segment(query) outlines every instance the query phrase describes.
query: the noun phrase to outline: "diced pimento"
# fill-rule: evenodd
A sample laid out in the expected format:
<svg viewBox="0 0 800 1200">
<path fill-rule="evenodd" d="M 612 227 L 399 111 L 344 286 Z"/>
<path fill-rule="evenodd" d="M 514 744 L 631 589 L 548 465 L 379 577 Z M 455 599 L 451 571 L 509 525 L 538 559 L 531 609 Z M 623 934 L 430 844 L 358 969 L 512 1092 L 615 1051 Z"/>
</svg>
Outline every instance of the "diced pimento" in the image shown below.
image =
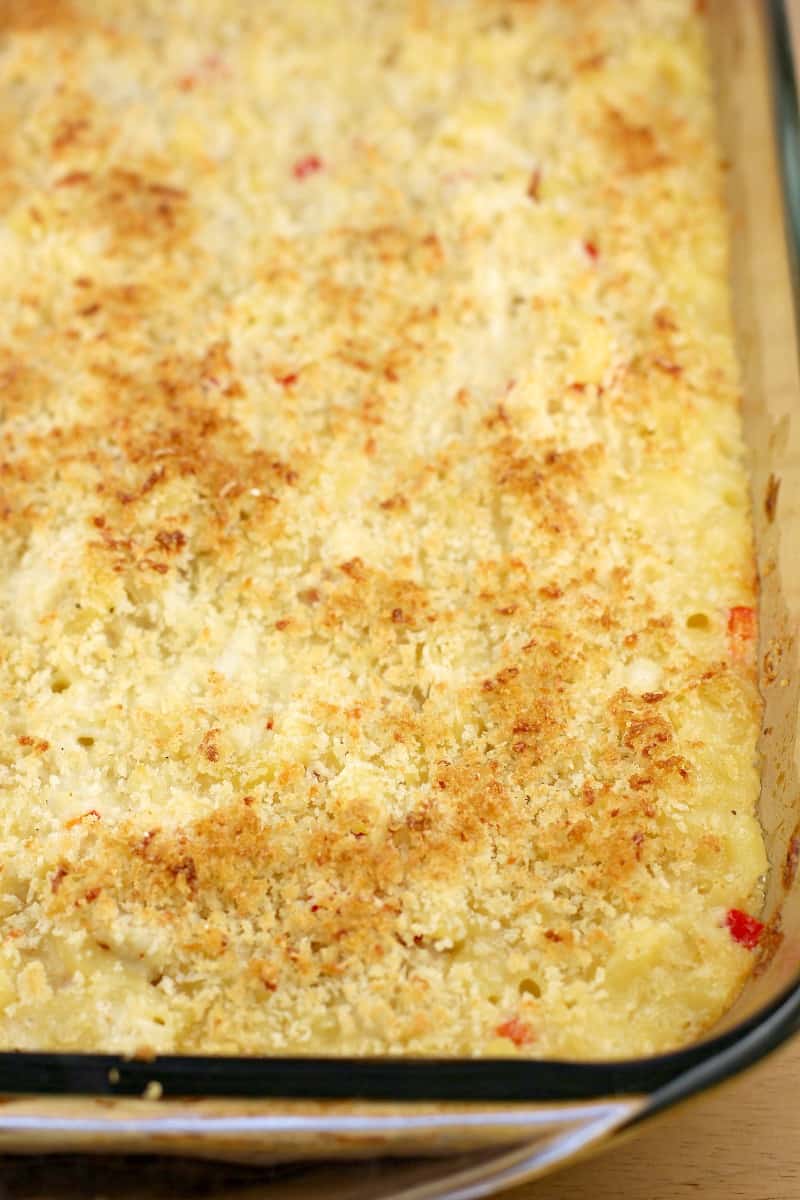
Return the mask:
<svg viewBox="0 0 800 1200">
<path fill-rule="evenodd" d="M 195 69 L 179 77 L 177 84 L 180 90 L 187 92 L 195 89 L 200 83 L 209 81 L 215 77 L 230 78 L 231 72 L 219 53 L 214 52 L 206 55 Z"/>
<path fill-rule="evenodd" d="M 730 657 L 735 661 L 740 662 L 748 661 L 751 656 L 753 643 L 757 635 L 757 622 L 755 609 L 749 606 L 735 606 L 729 609 L 727 625 Z"/>
<path fill-rule="evenodd" d="M 535 1035 L 531 1027 L 515 1016 L 495 1027 L 496 1034 L 501 1037 L 508 1038 L 515 1046 L 519 1047 L 530 1044 L 535 1041 Z"/>
<path fill-rule="evenodd" d="M 218 73 L 227 76 L 231 74 L 222 57 L 218 52 L 212 52 L 205 56 L 202 61 L 201 66 L 203 70 L 209 73 Z"/>
<path fill-rule="evenodd" d="M 599 250 L 596 243 L 592 240 L 585 240 L 583 244 L 584 250 L 587 255 L 592 261 L 596 261 L 599 257 Z"/>
<path fill-rule="evenodd" d="M 535 203 L 539 203 L 541 199 L 541 188 L 542 174 L 541 169 L 537 167 L 532 172 L 529 178 L 526 194 Z"/>
<path fill-rule="evenodd" d="M 292 173 L 296 179 L 302 180 L 313 174 L 318 172 L 323 169 L 323 160 L 315 154 L 311 154 L 297 161 L 292 168 Z"/>
<path fill-rule="evenodd" d="M 754 916 L 736 908 L 731 908 L 726 915 L 726 925 L 733 940 L 750 950 L 755 949 L 761 939 L 765 927 L 763 923 Z"/>
</svg>

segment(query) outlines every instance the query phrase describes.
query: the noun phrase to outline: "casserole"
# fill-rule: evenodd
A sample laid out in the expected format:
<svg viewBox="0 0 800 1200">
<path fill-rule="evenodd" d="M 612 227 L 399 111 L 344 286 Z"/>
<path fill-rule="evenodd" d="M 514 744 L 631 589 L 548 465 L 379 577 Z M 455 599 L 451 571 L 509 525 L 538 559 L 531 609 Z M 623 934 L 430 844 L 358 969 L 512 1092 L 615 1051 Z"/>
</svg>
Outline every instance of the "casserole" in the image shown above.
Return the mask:
<svg viewBox="0 0 800 1200">
<path fill-rule="evenodd" d="M 26 1092 L 29 1098 L 7 1102 L 0 1125 L 7 1148 L 161 1149 L 244 1159 L 273 1159 L 356 1153 L 463 1150 L 537 1139 L 536 1151 L 527 1145 L 493 1164 L 495 1187 L 552 1164 L 557 1158 L 601 1141 L 614 1129 L 700 1087 L 776 1044 L 796 1019 L 797 997 L 793 990 L 798 944 L 792 939 L 797 849 L 793 755 L 796 707 L 793 634 L 797 600 L 797 575 L 786 544 L 792 539 L 791 463 L 797 435 L 787 418 L 796 397 L 791 299 L 777 218 L 764 231 L 764 212 L 779 218 L 780 200 L 774 167 L 754 159 L 771 153 L 768 98 L 765 84 L 766 14 L 743 3 L 712 9 L 720 83 L 720 111 L 731 155 L 731 203 L 735 225 L 737 318 L 746 384 L 745 415 L 753 457 L 754 506 L 762 588 L 761 680 L 766 700 L 762 816 L 773 866 L 767 907 L 773 952 L 715 1036 L 690 1049 L 656 1059 L 603 1064 L 301 1060 L 162 1059 L 153 1063 L 119 1061 L 109 1056 L 5 1055 L 0 1067 L 3 1091 Z M 476 1195 L 489 1186 L 486 1170 L 479 1168 L 452 1195 Z M 769 10 L 778 66 L 786 68 L 779 7 Z M 761 294 L 769 300 L 769 325 L 757 303 Z M 411 1107 L 397 1104 L 398 1094 L 414 1098 Z M 32 1097 L 64 1090 L 72 1095 Z M 110 1106 L 97 1095 L 116 1096 Z"/>
<path fill-rule="evenodd" d="M 728 279 L 727 221 L 704 23 L 689 0 L 546 1 L 524 10 L 499 0 L 274 5 L 205 2 L 159 19 L 146 4 L 107 3 L 105 24 L 72 0 L 64 24 L 14 32 L 0 65 L 4 109 L 27 78 L 28 109 L 9 138 L 10 198 L 1 259 L 13 278 L 0 312 L 6 325 L 0 679 L 7 723 L 0 733 L 0 1049 L 149 1055 L 613 1058 L 663 1052 L 696 1039 L 730 1006 L 761 952 L 765 852 L 758 820 L 755 564 Z M 299 82 L 314 77 L 321 91 L 308 110 L 288 101 Z M 352 108 L 370 110 L 354 140 Z M 362 20 L 366 59 L 350 32 Z M 59 52 L 55 87 L 45 66 Z"/>
</svg>

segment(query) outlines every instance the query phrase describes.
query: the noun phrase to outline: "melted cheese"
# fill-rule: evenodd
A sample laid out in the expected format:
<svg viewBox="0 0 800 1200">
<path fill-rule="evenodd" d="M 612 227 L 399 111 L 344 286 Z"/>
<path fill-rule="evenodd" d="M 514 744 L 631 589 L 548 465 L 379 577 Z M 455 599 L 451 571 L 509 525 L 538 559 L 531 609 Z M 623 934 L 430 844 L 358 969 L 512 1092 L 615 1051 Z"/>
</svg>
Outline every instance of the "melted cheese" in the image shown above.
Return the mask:
<svg viewBox="0 0 800 1200">
<path fill-rule="evenodd" d="M 765 857 L 756 815 L 758 706 L 752 638 L 728 614 L 755 605 L 755 577 L 727 285 L 727 237 L 703 23 L 690 0 L 294 0 L 183 0 L 166 8 L 154 0 L 3 4 L 0 67 L 0 399 L 0 1045 L 11 1048 L 263 1054 L 319 1052 L 593 1057 L 662 1051 L 702 1033 L 729 1004 L 754 961 L 724 926 L 729 907 L 757 911 Z"/>
</svg>

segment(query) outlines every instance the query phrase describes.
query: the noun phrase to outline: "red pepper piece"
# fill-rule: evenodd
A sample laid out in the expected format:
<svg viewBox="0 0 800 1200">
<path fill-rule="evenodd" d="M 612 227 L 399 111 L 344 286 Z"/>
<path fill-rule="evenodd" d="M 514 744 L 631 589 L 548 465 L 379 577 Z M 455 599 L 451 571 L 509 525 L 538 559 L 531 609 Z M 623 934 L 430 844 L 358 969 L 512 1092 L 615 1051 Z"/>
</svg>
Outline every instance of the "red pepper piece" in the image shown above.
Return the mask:
<svg viewBox="0 0 800 1200">
<path fill-rule="evenodd" d="M 315 173 L 323 169 L 323 161 L 317 155 L 311 154 L 297 161 L 292 168 L 292 173 L 296 179 L 302 180 Z"/>
<path fill-rule="evenodd" d="M 228 76 L 230 72 L 221 55 L 216 51 L 205 56 L 201 64 L 202 69 L 209 73 L 217 73 Z"/>
<path fill-rule="evenodd" d="M 599 257 L 599 250 L 596 243 L 592 240 L 586 240 L 583 244 L 586 253 L 591 260 L 597 261 Z"/>
<path fill-rule="evenodd" d="M 532 1043 L 535 1039 L 535 1034 L 528 1025 L 515 1016 L 495 1027 L 497 1036 L 508 1038 L 514 1045 L 518 1047 Z"/>
<path fill-rule="evenodd" d="M 733 940 L 751 950 L 755 948 L 761 939 L 765 926 L 760 920 L 741 910 L 733 908 L 726 913 L 726 924 Z"/>
<path fill-rule="evenodd" d="M 749 660 L 751 649 L 751 645 L 757 634 L 757 623 L 755 610 L 749 606 L 734 606 L 729 611 L 727 624 L 730 656 L 736 661 L 743 662 Z"/>
<path fill-rule="evenodd" d="M 179 89 L 185 92 L 191 91 L 202 82 L 210 82 L 215 76 L 223 78 L 230 78 L 231 72 L 219 53 L 214 52 L 205 56 L 194 71 L 185 74 L 176 81 Z"/>
<path fill-rule="evenodd" d="M 535 203 L 539 203 L 541 198 L 541 186 L 542 174 L 541 169 L 537 167 L 532 172 L 529 178 L 526 195 Z"/>
</svg>

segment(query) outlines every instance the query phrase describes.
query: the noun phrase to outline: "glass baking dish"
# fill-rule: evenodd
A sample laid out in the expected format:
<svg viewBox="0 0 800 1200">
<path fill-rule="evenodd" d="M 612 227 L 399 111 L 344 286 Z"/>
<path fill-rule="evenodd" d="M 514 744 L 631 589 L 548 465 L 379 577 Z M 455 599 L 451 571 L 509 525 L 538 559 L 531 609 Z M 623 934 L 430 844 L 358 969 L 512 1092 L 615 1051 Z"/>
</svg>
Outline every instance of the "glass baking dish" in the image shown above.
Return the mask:
<svg viewBox="0 0 800 1200">
<path fill-rule="evenodd" d="M 788 0 L 710 0 L 707 6 L 715 60 L 720 128 L 727 157 L 733 240 L 734 305 L 744 381 L 744 415 L 751 454 L 752 494 L 761 583 L 760 679 L 765 701 L 761 814 L 772 865 L 766 906 L 767 952 L 735 1007 L 705 1040 L 675 1053 L 651 1058 L 601 1063 L 487 1060 L 161 1058 L 150 1062 L 104 1055 L 0 1053 L 0 1151 L 8 1155 L 155 1154 L 246 1164 L 305 1163 L 304 1171 L 259 1174 L 259 1196 L 327 1195 L 356 1200 L 383 1197 L 468 1199 L 532 1178 L 633 1129 L 659 1111 L 744 1069 L 800 1029 L 800 789 L 797 733 L 800 678 L 796 633 L 800 624 L 800 447 L 800 397 L 795 320 L 796 257 L 800 240 L 800 139 Z M 318 1165 L 334 1159 L 370 1159 L 354 1172 Z"/>
</svg>

